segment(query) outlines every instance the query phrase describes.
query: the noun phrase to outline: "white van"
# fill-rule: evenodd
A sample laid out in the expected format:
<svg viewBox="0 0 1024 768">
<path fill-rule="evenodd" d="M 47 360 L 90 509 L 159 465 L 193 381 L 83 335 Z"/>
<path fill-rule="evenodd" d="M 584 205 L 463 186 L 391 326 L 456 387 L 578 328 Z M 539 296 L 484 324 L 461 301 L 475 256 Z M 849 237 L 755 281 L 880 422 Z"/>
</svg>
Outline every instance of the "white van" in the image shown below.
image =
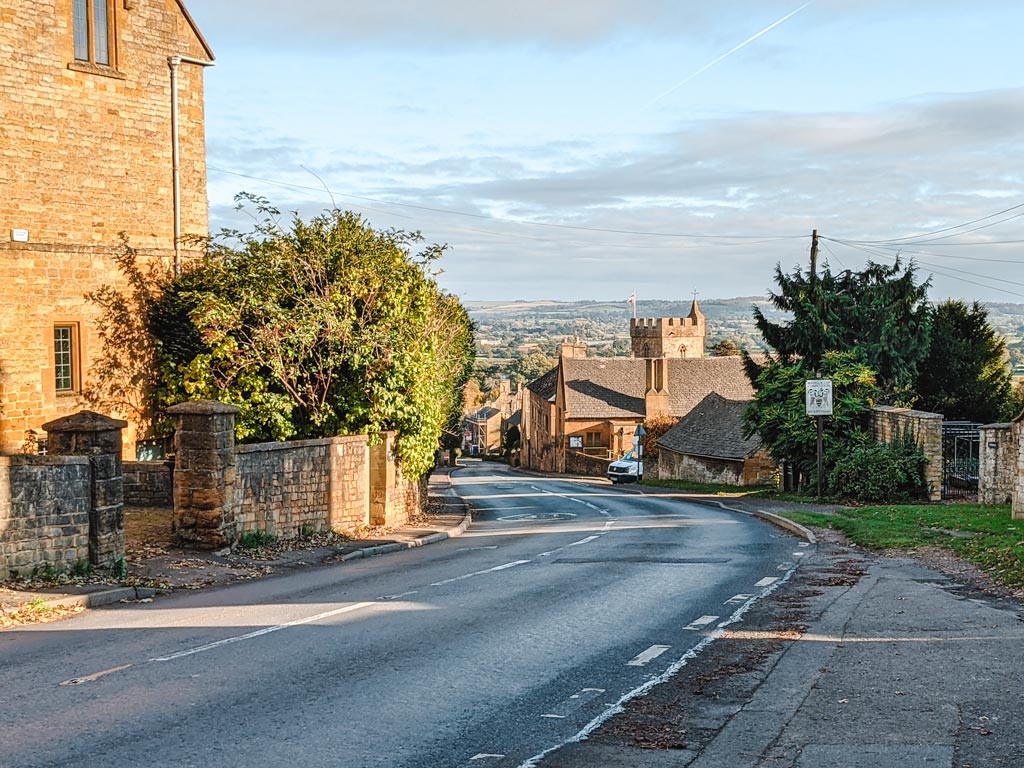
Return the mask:
<svg viewBox="0 0 1024 768">
<path fill-rule="evenodd" d="M 623 483 L 636 482 L 643 473 L 643 463 L 639 456 L 631 449 L 624 456 L 610 464 L 607 469 L 607 477 L 614 484 Z"/>
</svg>

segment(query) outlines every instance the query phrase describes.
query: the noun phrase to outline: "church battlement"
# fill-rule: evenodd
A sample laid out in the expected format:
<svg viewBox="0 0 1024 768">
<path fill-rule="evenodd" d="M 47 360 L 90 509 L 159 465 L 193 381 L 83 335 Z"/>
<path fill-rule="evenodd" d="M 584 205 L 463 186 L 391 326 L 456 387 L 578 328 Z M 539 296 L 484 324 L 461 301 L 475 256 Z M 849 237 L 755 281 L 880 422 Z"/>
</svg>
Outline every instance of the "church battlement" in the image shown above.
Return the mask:
<svg viewBox="0 0 1024 768">
<path fill-rule="evenodd" d="M 630 331 L 632 355 L 637 358 L 653 358 L 670 357 L 699 358 L 704 356 L 706 329 L 705 317 L 700 311 L 695 297 L 690 313 L 687 317 L 632 318 L 630 322 Z"/>
<path fill-rule="evenodd" d="M 666 333 L 671 333 L 687 329 L 696 329 L 703 325 L 701 321 L 688 317 L 673 317 L 669 318 L 634 318 L 630 320 L 631 335 L 656 336 Z"/>
</svg>

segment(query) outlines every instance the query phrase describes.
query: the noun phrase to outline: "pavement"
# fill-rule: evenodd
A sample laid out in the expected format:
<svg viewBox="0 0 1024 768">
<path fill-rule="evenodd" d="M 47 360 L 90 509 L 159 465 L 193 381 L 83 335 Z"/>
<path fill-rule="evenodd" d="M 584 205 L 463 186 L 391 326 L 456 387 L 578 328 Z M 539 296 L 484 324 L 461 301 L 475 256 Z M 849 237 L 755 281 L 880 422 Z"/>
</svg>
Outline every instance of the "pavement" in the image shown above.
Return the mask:
<svg viewBox="0 0 1024 768">
<path fill-rule="evenodd" d="M 325 564 L 349 561 L 431 544 L 461 535 L 471 523 L 465 503 L 451 492 L 450 477 L 453 468 L 443 466 L 430 474 L 428 491 L 431 502 L 423 515 L 403 526 L 375 529 L 364 537 L 337 544 L 315 546 L 316 541 L 290 549 L 273 547 L 252 551 L 237 549 L 233 552 L 210 553 L 179 549 L 165 544 L 128 547 L 129 578 L 119 581 L 106 581 L 96 578 L 53 586 L 38 586 L 31 581 L 23 588 L 0 584 L 0 612 L 11 614 L 26 606 L 38 609 L 93 608 L 120 602 L 147 600 L 174 590 L 207 588 Z M 169 537 L 169 510 L 137 510 L 138 514 L 156 518 L 151 527 L 168 528 L 159 536 Z M 128 510 L 125 516 L 130 518 L 134 511 Z"/>
<path fill-rule="evenodd" d="M 1024 766 L 1024 619 L 1024 605 L 971 568 L 942 553 L 876 554 L 849 545 L 835 532 L 817 529 L 810 545 L 793 548 L 801 566 L 768 599 L 755 604 L 739 623 L 704 633 L 715 637 L 673 679 L 657 687 L 591 733 L 539 763 L 545 768 L 668 768 L 979 768 L 991 766 Z M 768 517 L 792 504 L 746 499 L 686 498 Z M 643 488 L 634 492 L 660 493 L 661 489 Z"/>
</svg>

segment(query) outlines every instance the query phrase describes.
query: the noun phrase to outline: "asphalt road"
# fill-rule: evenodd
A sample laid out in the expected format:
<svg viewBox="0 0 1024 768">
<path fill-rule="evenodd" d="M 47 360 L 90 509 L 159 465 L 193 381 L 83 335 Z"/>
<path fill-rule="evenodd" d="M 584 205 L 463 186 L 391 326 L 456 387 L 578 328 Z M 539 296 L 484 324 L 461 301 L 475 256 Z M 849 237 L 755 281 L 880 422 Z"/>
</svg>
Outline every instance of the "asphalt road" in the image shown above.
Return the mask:
<svg viewBox="0 0 1024 768">
<path fill-rule="evenodd" d="M 481 512 L 466 535 L 429 547 L 202 592 L 175 595 L 146 605 L 92 611 L 67 621 L 0 633 L 0 766 L 325 766 L 411 768 L 497 768 L 543 765 L 543 756 L 600 724 L 620 701 L 636 695 L 706 646 L 708 630 L 734 617 L 781 582 L 802 554 L 798 540 L 756 519 L 625 489 L 520 475 L 501 465 L 475 463 L 453 475 L 453 489 Z"/>
</svg>

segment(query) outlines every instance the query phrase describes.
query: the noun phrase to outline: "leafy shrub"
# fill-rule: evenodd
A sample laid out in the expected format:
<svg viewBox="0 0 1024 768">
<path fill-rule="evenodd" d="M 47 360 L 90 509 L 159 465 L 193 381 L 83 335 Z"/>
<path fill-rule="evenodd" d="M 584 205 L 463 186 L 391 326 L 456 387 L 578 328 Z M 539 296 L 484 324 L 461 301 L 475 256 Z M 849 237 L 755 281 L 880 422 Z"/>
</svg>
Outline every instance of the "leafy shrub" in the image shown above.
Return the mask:
<svg viewBox="0 0 1024 768">
<path fill-rule="evenodd" d="M 853 449 L 835 464 L 829 476 L 831 494 L 852 501 L 870 503 L 897 503 L 927 498 L 927 488 L 924 471 L 927 460 L 923 452 L 914 440 L 912 434 L 904 434 L 890 444 L 878 443 L 867 443 Z"/>
<path fill-rule="evenodd" d="M 238 547 L 244 549 L 255 549 L 272 544 L 276 541 L 276 537 L 264 530 L 260 529 L 242 533 L 238 542 Z"/>
</svg>

